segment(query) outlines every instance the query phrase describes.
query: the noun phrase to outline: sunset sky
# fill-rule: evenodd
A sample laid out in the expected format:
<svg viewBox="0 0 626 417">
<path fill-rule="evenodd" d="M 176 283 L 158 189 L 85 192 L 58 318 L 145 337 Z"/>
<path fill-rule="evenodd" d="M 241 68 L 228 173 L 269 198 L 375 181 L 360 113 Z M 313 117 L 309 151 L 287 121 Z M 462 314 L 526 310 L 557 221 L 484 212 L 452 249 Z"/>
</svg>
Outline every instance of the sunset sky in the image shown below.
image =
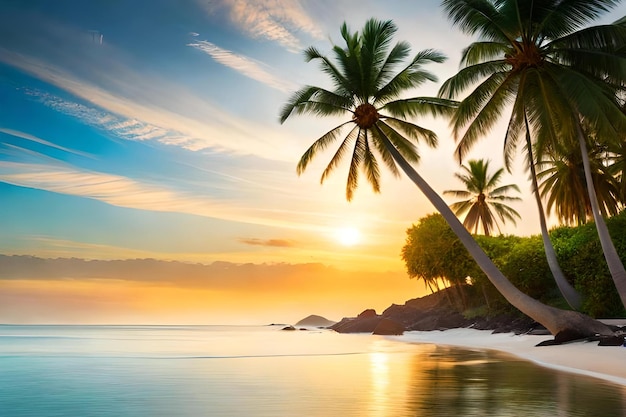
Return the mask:
<svg viewBox="0 0 626 417">
<path fill-rule="evenodd" d="M 441 79 L 410 95 L 435 95 L 441 82 L 457 71 L 461 49 L 471 41 L 450 25 L 436 0 L 407 1 L 181 0 L 90 1 L 76 0 L 0 0 L 0 254 L 106 260 L 145 259 L 199 263 L 263 264 L 264 269 L 287 263 L 295 268 L 285 276 L 281 271 L 267 275 L 272 297 L 259 297 L 257 284 L 234 284 L 227 294 L 207 295 L 215 289 L 208 284 L 153 283 L 120 277 L 9 277 L 0 270 L 0 322 L 206 322 L 206 314 L 238 307 L 228 300 L 244 300 L 247 310 L 267 311 L 262 320 L 290 311 L 293 319 L 304 313 L 350 315 L 377 302 L 377 309 L 423 294 L 423 287 L 405 275 L 400 253 L 408 226 L 434 210 L 412 183 L 383 172 L 382 194 L 374 194 L 363 180 L 351 204 L 345 201 L 346 165 L 321 186 L 318 179 L 331 154 L 323 155 L 299 178 L 294 170 L 298 159 L 313 141 L 335 125 L 338 121 L 295 116 L 280 126 L 277 113 L 293 91 L 305 84 L 329 85 L 315 63 L 304 63 L 302 50 L 311 45 L 326 53 L 333 42 L 340 43 L 339 28 L 344 19 L 352 29 L 360 29 L 368 18 L 393 19 L 399 28 L 396 40 L 408 40 L 414 51 L 436 47 L 449 56 L 447 63 L 428 67 Z M 418 123 L 439 133 L 439 149 L 421 148 L 422 161 L 417 168 L 437 191 L 459 188 L 453 177 L 459 166 L 452 156 L 454 143 L 446 120 L 423 119 Z M 514 206 L 525 218 L 518 226 L 508 225 L 505 232 L 528 235 L 540 232 L 521 161 L 505 182 L 519 184 L 525 202 Z M 470 157 L 490 157 L 493 167 L 501 167 L 501 130 L 492 131 Z M 285 285 L 305 264 L 314 264 L 326 270 L 324 280 L 294 287 Z M 624 4 L 597 22 L 610 22 L 626 14 Z M 337 290 L 331 294 L 332 277 L 338 277 Z"/>
</svg>

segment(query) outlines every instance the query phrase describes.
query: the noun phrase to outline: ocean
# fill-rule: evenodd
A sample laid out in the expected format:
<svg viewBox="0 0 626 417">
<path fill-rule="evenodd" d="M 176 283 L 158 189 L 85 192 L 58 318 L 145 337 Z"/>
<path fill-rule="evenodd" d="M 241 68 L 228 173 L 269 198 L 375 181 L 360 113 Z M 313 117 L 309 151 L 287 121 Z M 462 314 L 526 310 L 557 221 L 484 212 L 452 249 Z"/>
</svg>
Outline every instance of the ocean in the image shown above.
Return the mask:
<svg viewBox="0 0 626 417">
<path fill-rule="evenodd" d="M 429 344 L 411 344 L 380 336 L 361 334 L 342 334 L 320 329 L 282 331 L 282 326 L 43 326 L 0 325 L 0 417 L 231 417 L 284 417 L 525 416 L 582 416 L 597 417 L 626 416 L 626 388 L 602 380 L 548 369 L 497 352 L 446 347 Z"/>
</svg>

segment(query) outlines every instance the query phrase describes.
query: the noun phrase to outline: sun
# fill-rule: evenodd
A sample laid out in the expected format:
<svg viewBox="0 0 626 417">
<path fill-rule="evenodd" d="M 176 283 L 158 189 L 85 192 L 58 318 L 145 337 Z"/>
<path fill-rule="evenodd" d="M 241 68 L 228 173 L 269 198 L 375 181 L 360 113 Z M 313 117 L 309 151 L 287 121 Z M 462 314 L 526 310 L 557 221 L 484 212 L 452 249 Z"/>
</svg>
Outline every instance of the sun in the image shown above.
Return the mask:
<svg viewBox="0 0 626 417">
<path fill-rule="evenodd" d="M 338 242 L 345 246 L 351 246 L 355 245 L 360 242 L 361 236 L 359 230 L 355 228 L 351 227 L 344 227 L 336 230 L 335 235 Z"/>
</svg>

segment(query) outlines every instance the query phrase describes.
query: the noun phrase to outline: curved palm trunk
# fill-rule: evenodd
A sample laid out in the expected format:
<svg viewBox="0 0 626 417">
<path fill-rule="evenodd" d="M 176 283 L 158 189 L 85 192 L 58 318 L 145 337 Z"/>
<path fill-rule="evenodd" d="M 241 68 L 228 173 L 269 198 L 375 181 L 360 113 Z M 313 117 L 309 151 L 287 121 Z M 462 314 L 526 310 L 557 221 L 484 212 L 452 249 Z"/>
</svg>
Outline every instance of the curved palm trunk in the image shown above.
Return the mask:
<svg viewBox="0 0 626 417">
<path fill-rule="evenodd" d="M 538 186 L 529 128 L 527 119 L 525 114 L 524 118 L 526 126 L 526 143 L 528 151 L 533 191 L 536 201 L 539 216 L 542 238 L 547 261 L 554 279 L 561 293 L 571 308 L 575 310 L 580 310 L 582 302 L 580 294 L 574 289 L 564 276 L 557 259 L 556 253 L 550 239 L 544 211 Z"/>
<path fill-rule="evenodd" d="M 496 288 L 512 305 L 531 318 L 544 326 L 555 336 L 564 331 L 574 332 L 581 336 L 592 336 L 598 334 L 608 335 L 613 333 L 610 328 L 600 322 L 578 312 L 558 309 L 544 304 L 530 297 L 519 290 L 504 276 L 473 238 L 445 202 L 411 166 L 391 143 L 387 143 L 387 147 L 393 158 L 406 174 L 416 185 L 441 214 L 481 269 Z"/>
<path fill-rule="evenodd" d="M 618 292 L 623 305 L 626 307 L 626 270 L 622 262 L 612 241 L 605 222 L 600 210 L 591 173 L 591 169 L 587 147 L 584 135 L 581 126 L 577 122 L 577 130 L 579 143 L 581 152 L 587 188 L 597 231 L 606 262 Z"/>
</svg>

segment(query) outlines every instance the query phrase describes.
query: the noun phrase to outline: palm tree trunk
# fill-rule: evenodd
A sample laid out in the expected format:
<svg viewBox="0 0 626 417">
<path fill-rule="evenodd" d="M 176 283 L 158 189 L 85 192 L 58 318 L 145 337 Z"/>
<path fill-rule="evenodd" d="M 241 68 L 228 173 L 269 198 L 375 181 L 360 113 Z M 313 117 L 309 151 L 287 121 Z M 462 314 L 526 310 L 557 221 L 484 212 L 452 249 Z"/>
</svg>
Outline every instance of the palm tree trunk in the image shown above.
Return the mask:
<svg viewBox="0 0 626 417">
<path fill-rule="evenodd" d="M 571 308 L 575 310 L 580 310 L 582 303 L 580 294 L 572 287 L 565 277 L 561 269 L 557 259 L 556 253 L 550 239 L 545 216 L 538 185 L 529 127 L 526 114 L 524 114 L 524 119 L 526 126 L 526 143 L 531 174 L 532 185 L 533 193 L 535 197 L 539 216 L 542 238 L 547 261 L 554 279 L 561 293 Z"/>
<path fill-rule="evenodd" d="M 531 318 L 544 326 L 555 336 L 562 332 L 573 332 L 582 337 L 599 334 L 608 335 L 613 334 L 610 328 L 602 323 L 578 312 L 563 310 L 546 305 L 518 290 L 502 273 L 480 247 L 445 202 L 413 168 L 392 144 L 388 141 L 387 148 L 396 162 L 441 214 L 481 269 L 496 288 L 512 305 Z"/>
<path fill-rule="evenodd" d="M 600 210 L 591 173 L 591 169 L 586 142 L 580 123 L 577 123 L 577 131 L 584 169 L 587 188 L 597 231 L 606 262 L 623 305 L 626 307 L 626 270 L 611 239 L 608 229 Z"/>
</svg>

